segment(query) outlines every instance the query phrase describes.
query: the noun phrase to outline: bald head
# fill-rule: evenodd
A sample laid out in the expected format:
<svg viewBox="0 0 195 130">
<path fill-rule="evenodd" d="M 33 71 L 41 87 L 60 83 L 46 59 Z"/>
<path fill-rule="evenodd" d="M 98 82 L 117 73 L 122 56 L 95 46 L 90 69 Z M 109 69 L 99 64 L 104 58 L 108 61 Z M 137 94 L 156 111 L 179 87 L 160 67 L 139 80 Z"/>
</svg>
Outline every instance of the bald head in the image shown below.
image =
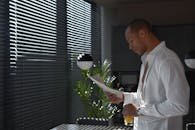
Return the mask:
<svg viewBox="0 0 195 130">
<path fill-rule="evenodd" d="M 157 37 L 153 33 L 151 24 L 147 21 L 143 19 L 136 19 L 129 23 L 125 32 L 125 37 L 127 42 L 129 46 L 129 49 L 134 51 L 136 53 L 140 55 L 141 55 L 146 52 L 150 52 L 154 47 L 160 43 L 160 42 Z"/>
<path fill-rule="evenodd" d="M 132 30 L 130 31 L 135 33 L 142 29 L 148 31 L 148 32 L 152 32 L 152 28 L 151 24 L 147 21 L 143 19 L 136 19 L 132 21 L 127 25 L 127 29 L 128 29 Z"/>
</svg>

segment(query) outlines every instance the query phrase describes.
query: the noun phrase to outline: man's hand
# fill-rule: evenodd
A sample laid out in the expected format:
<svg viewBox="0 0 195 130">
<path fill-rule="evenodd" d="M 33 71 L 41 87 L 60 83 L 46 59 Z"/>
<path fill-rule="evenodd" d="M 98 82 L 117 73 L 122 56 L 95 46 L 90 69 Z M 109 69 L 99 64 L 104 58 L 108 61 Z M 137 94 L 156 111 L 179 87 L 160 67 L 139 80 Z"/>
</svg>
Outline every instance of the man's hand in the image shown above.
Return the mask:
<svg viewBox="0 0 195 130">
<path fill-rule="evenodd" d="M 135 106 L 132 104 L 128 104 L 123 107 L 123 112 L 122 112 L 124 116 L 131 115 L 129 116 L 134 116 L 134 117 L 138 116 L 137 111 L 135 110 L 137 110 Z"/>
<path fill-rule="evenodd" d="M 124 96 L 123 94 L 122 98 L 117 97 L 116 95 L 108 92 L 105 92 L 106 96 L 107 96 L 111 103 L 116 104 L 118 104 L 124 101 Z"/>
</svg>

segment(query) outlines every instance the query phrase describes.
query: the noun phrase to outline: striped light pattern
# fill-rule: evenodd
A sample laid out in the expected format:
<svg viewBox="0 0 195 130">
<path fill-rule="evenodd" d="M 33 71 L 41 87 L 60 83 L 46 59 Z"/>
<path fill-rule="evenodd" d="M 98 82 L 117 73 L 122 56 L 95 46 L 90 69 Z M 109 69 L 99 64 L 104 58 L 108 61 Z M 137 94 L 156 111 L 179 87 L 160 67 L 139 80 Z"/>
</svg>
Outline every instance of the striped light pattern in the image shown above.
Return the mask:
<svg viewBox="0 0 195 130">
<path fill-rule="evenodd" d="M 77 56 L 82 53 L 92 54 L 91 53 L 91 29 L 92 25 L 91 20 L 91 4 L 86 2 L 83 0 L 67 0 L 67 46 L 69 57 L 71 61 L 71 66 L 72 68 L 74 64 Z"/>
</svg>

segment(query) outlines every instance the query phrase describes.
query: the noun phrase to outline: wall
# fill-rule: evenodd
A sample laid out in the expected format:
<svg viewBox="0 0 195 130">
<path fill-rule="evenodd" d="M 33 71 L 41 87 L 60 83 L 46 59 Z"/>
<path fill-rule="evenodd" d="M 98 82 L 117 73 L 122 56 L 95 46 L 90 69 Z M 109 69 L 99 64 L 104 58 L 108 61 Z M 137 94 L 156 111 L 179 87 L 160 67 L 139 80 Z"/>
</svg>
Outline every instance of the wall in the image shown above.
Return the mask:
<svg viewBox="0 0 195 130">
<path fill-rule="evenodd" d="M 115 27 L 118 26 L 122 25 L 123 26 L 133 19 L 136 18 L 143 18 L 147 19 L 153 23 L 151 24 L 157 25 L 161 25 L 180 24 L 184 24 L 195 23 L 195 1 L 191 0 L 177 0 L 179 1 L 163 2 L 152 2 L 138 3 L 140 2 L 119 6 L 118 8 L 114 8 L 102 7 L 102 29 L 102 59 L 106 58 L 111 59 L 111 50 L 112 44 L 113 44 L 111 40 L 113 40 L 112 34 L 113 26 Z"/>
<path fill-rule="evenodd" d="M 191 0 L 179 0 L 181 1 L 160 2 L 156 2 L 140 3 L 123 6 L 123 7 L 118 9 L 117 14 L 117 24 L 125 24 L 129 21 L 135 18 L 144 18 L 149 20 L 154 24 L 161 24 L 159 25 L 166 24 L 182 24 L 191 23 L 195 22 L 195 13 L 194 15 L 195 9 L 195 1 Z"/>
<path fill-rule="evenodd" d="M 176 52 L 180 58 L 184 65 L 185 64 L 184 62 L 185 54 L 190 51 L 194 49 L 195 51 L 195 37 L 194 39 L 195 31 L 195 24 L 181 24 L 177 25 L 171 25 L 155 26 L 154 28 L 156 31 L 158 36 L 161 41 L 165 41 L 168 47 Z M 127 71 L 132 72 L 139 71 L 140 63 L 141 65 L 140 57 L 136 55 L 136 54 L 129 50 L 124 36 L 125 26 L 115 26 L 113 27 L 112 36 L 112 49 L 111 53 L 112 57 L 112 70 L 115 71 Z M 184 66 L 186 70 L 189 70 L 188 67 Z"/>
<path fill-rule="evenodd" d="M 102 6 L 101 11 L 101 32 L 102 30 L 101 35 L 102 33 L 101 37 L 101 41 L 102 45 L 101 44 L 102 49 L 101 47 L 102 52 L 102 56 L 101 58 L 103 62 L 106 59 L 111 60 L 111 41 L 112 37 L 111 36 L 112 26 L 115 24 L 116 20 L 115 14 L 117 13 L 115 9 L 107 8 L 103 8 Z"/>
<path fill-rule="evenodd" d="M 112 66 L 112 71 L 117 72 L 125 71 L 134 72 L 139 71 L 140 65 L 141 64 L 140 60 L 140 56 L 139 56 L 133 52 L 129 50 L 128 45 L 126 42 L 124 35 L 125 29 L 127 27 L 123 26 L 114 26 L 112 29 L 112 47 L 111 52 L 112 58 L 111 56 Z"/>
</svg>

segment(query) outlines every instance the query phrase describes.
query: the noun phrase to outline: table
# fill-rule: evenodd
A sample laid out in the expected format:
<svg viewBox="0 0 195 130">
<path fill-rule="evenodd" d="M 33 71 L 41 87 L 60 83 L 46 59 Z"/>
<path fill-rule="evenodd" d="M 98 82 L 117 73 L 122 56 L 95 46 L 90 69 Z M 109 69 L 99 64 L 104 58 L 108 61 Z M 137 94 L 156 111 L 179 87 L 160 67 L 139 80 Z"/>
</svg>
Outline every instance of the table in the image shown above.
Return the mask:
<svg viewBox="0 0 195 130">
<path fill-rule="evenodd" d="M 54 128 L 50 129 L 51 130 L 133 130 L 133 129 L 132 127 L 122 126 L 111 126 L 95 125 L 86 125 L 70 124 L 62 124 Z"/>
</svg>

